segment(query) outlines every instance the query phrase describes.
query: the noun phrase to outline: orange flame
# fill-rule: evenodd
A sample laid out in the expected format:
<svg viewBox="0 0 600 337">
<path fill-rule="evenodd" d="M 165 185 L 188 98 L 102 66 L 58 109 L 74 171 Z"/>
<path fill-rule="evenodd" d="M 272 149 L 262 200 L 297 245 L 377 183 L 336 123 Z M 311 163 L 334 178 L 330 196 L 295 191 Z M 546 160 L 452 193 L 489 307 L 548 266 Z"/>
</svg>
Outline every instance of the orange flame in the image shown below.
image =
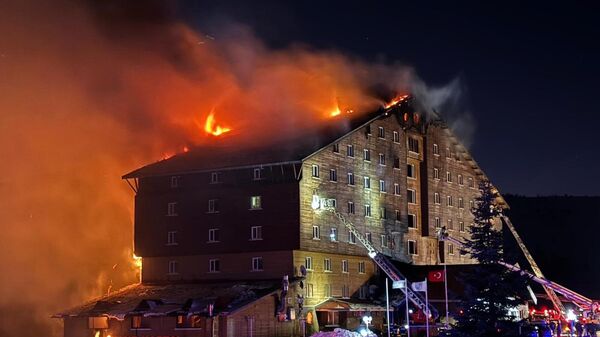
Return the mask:
<svg viewBox="0 0 600 337">
<path fill-rule="evenodd" d="M 385 107 L 383 108 L 387 109 L 399 103 L 408 97 L 410 95 L 397 95 L 393 100 L 383 106 Z"/>
<path fill-rule="evenodd" d="M 216 125 L 216 123 L 214 115 L 214 110 L 213 108 L 208 116 L 205 123 L 204 129 L 206 133 L 211 135 L 218 136 L 219 136 L 224 133 L 231 131 L 231 129 L 227 127 L 219 126 L 221 125 Z"/>
</svg>

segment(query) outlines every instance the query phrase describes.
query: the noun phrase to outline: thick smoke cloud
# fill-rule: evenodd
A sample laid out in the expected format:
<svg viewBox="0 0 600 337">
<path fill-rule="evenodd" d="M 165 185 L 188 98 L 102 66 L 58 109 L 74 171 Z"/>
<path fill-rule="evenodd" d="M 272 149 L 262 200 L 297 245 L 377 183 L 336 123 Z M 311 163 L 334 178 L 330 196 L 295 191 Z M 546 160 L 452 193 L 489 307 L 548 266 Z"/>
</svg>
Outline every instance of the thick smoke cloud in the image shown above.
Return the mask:
<svg viewBox="0 0 600 337">
<path fill-rule="evenodd" d="M 132 263 L 132 232 L 133 194 L 120 178 L 123 173 L 188 147 L 195 147 L 210 143 L 263 144 L 322 123 L 334 108 L 351 108 L 357 113 L 380 107 L 386 95 L 410 90 L 416 79 L 411 69 L 399 65 L 371 64 L 330 51 L 315 51 L 305 46 L 294 46 L 284 50 L 269 50 L 245 27 L 232 25 L 220 36 L 206 36 L 173 19 L 172 10 L 149 2 L 97 1 L 85 5 L 67 1 L 3 1 L 0 19 L 0 227 L 0 336 L 61 335 L 59 322 L 49 318 L 52 313 L 137 280 L 136 270 Z M 219 140 L 205 134 L 202 129 L 209 111 L 215 111 L 216 122 L 234 129 Z"/>
</svg>

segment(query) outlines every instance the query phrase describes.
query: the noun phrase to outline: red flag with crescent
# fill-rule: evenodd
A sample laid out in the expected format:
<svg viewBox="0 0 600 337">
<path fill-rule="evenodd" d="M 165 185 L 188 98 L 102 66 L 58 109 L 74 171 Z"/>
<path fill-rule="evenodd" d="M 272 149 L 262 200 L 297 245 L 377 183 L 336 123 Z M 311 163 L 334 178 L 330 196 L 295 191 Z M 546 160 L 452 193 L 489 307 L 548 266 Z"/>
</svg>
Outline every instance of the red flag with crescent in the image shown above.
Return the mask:
<svg viewBox="0 0 600 337">
<path fill-rule="evenodd" d="M 434 271 L 430 271 L 428 274 L 428 278 L 429 282 L 444 282 L 445 280 L 444 270 L 435 270 Z"/>
</svg>

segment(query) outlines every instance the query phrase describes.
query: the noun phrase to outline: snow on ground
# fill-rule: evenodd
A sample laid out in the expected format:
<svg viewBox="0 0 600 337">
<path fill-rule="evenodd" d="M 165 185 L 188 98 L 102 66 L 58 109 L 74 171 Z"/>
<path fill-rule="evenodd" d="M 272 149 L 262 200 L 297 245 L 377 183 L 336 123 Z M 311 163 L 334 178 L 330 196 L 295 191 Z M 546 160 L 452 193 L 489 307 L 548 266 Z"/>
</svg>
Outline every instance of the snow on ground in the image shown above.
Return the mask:
<svg viewBox="0 0 600 337">
<path fill-rule="evenodd" d="M 362 335 L 357 332 L 353 332 L 351 331 L 338 328 L 337 327 L 334 331 L 328 332 L 319 332 L 317 333 L 312 335 L 311 337 L 363 337 Z M 371 334 L 367 336 L 375 336 L 377 335 Z"/>
</svg>

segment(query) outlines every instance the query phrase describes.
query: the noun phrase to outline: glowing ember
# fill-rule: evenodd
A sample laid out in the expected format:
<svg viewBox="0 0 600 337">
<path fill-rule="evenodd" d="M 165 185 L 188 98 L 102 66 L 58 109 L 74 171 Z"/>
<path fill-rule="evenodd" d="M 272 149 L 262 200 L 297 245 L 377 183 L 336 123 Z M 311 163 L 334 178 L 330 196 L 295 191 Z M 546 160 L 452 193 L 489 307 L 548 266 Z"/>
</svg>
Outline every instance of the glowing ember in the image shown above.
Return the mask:
<svg viewBox="0 0 600 337">
<path fill-rule="evenodd" d="M 132 256 L 133 260 L 134 266 L 140 269 L 142 268 L 142 257 L 138 257 L 138 256 L 134 254 Z"/>
<path fill-rule="evenodd" d="M 211 135 L 218 136 L 224 133 L 231 131 L 231 129 L 227 127 L 223 127 L 219 125 L 216 125 L 216 123 L 214 115 L 214 110 L 213 108 L 208 116 L 205 123 L 204 129 L 206 133 Z"/>
<path fill-rule="evenodd" d="M 186 153 L 190 150 L 189 149 L 188 146 L 184 146 L 183 148 L 183 152 Z"/>
<path fill-rule="evenodd" d="M 341 109 L 340 111 L 339 107 L 336 107 L 335 109 L 330 112 L 330 116 L 333 117 L 337 116 L 341 114 Z"/>
<path fill-rule="evenodd" d="M 384 106 L 385 109 L 387 109 L 399 103 L 408 97 L 410 95 L 399 95 L 401 96 L 397 96 L 391 101 L 385 105 Z"/>
</svg>

